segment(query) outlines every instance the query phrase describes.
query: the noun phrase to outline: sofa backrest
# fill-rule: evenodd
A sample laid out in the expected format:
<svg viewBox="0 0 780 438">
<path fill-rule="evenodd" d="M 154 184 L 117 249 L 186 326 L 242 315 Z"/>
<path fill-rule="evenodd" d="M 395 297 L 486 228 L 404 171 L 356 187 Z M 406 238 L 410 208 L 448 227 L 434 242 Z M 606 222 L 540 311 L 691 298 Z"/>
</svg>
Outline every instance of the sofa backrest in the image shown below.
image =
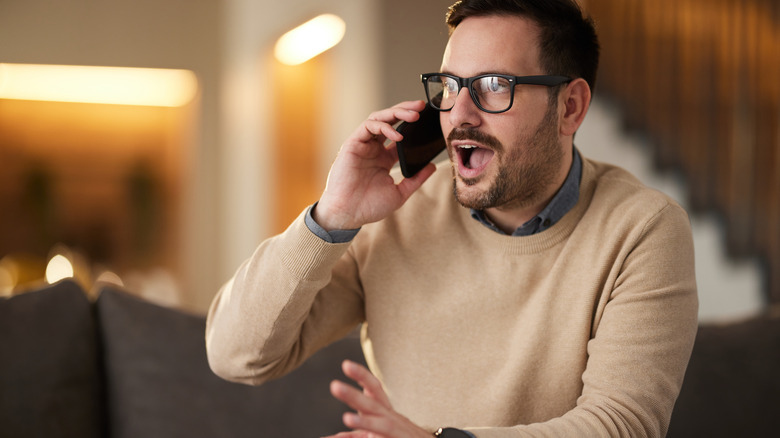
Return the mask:
<svg viewBox="0 0 780 438">
<path fill-rule="evenodd" d="M 80 287 L 72 281 L 64 281 L 35 291 L 0 299 L 0 437 L 27 437 L 68 438 L 75 437 L 96 438 L 102 436 L 104 413 L 101 400 L 102 382 L 93 308 Z"/>
<path fill-rule="evenodd" d="M 184 313 L 147 302 L 116 288 L 104 288 L 92 304 L 76 283 L 65 281 L 0 301 L 0 437 L 27 438 L 97 438 L 171 438 L 312 437 L 333 434 L 344 429 L 340 419 L 346 407 L 329 395 L 328 386 L 332 379 L 341 377 L 340 364 L 343 359 L 364 362 L 357 337 L 348 337 L 320 351 L 298 369 L 283 378 L 255 387 L 227 382 L 214 375 L 208 367 L 205 350 L 205 317 Z"/>
<path fill-rule="evenodd" d="M 329 395 L 328 382 L 340 375 L 340 363 L 344 359 L 363 361 L 358 339 L 347 338 L 319 352 L 297 370 L 279 380 L 253 387 L 227 382 L 214 375 L 208 366 L 205 349 L 205 318 L 189 315 L 144 301 L 116 289 L 105 289 L 100 293 L 97 304 L 107 379 L 110 432 L 111 438 L 242 437 L 312 437 L 328 435 L 343 430 L 341 415 L 347 408 Z"/>
<path fill-rule="evenodd" d="M 673 412 L 667 437 L 756 437 L 777 436 L 780 429 L 780 322 L 779 316 L 763 315 L 742 321 L 725 324 L 705 324 L 700 326 L 681 392 Z"/>
</svg>

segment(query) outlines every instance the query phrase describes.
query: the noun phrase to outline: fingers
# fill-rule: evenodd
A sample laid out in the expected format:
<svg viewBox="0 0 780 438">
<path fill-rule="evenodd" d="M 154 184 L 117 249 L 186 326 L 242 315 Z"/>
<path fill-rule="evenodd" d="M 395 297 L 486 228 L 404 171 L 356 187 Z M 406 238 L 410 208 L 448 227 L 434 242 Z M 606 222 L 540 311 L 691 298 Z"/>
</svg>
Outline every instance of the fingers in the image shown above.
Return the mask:
<svg viewBox="0 0 780 438">
<path fill-rule="evenodd" d="M 419 119 L 419 113 L 425 106 L 424 101 L 408 101 L 375 113 L 359 127 L 344 143 L 330 170 L 325 188 L 315 213 L 315 220 L 326 230 L 359 228 L 363 225 L 383 219 L 399 208 L 424 181 L 432 170 L 424 172 L 419 176 L 402 184 L 400 190 L 390 172 L 398 160 L 397 142 L 404 137 L 391 125 L 398 120 L 414 121 Z M 388 138 L 392 143 L 385 144 Z"/>
<path fill-rule="evenodd" d="M 343 382 L 336 380 L 331 383 L 330 390 L 332 395 L 337 399 L 341 401 L 356 411 L 369 414 L 374 414 L 381 411 L 385 408 L 381 402 L 363 393 L 359 390 Z"/>
<path fill-rule="evenodd" d="M 399 141 L 404 137 L 399 133 L 397 132 L 390 122 L 387 122 L 375 120 L 366 120 L 356 134 L 356 140 L 363 142 L 367 142 L 377 140 L 383 143 L 385 138 L 395 142 Z"/>
<path fill-rule="evenodd" d="M 389 431 L 393 430 L 393 421 L 387 417 L 380 416 L 362 415 L 349 412 L 343 415 L 342 421 L 347 427 L 358 430 L 370 431 L 380 433 L 389 436 Z"/>
<path fill-rule="evenodd" d="M 380 381 L 365 367 L 357 363 L 345 359 L 342 364 L 342 369 L 345 375 L 355 381 L 363 388 L 366 395 L 378 401 L 384 408 L 391 409 L 391 405 L 389 400 Z"/>
<path fill-rule="evenodd" d="M 334 381 L 331 385 L 331 392 L 333 396 L 346 404 L 358 413 L 348 412 L 343 414 L 342 420 L 344 425 L 352 429 L 354 433 L 369 431 L 379 433 L 384 437 L 386 432 L 393 429 L 393 417 L 392 413 L 376 400 L 361 392 L 355 388 L 339 381 Z"/>
<path fill-rule="evenodd" d="M 361 413 L 374 414 L 385 412 L 392 409 L 390 402 L 379 380 L 367 369 L 361 365 L 351 361 L 344 361 L 342 364 L 342 369 L 345 375 L 353 380 L 363 388 L 363 391 L 338 380 L 334 380 L 330 386 L 331 394 L 336 398 Z"/>
<path fill-rule="evenodd" d="M 337 380 L 332 382 L 330 387 L 332 395 L 349 406 L 357 412 L 346 412 L 342 418 L 344 425 L 354 430 L 343 435 L 339 434 L 336 438 L 416 438 L 426 438 L 430 436 L 430 432 L 421 428 L 402 415 L 394 411 L 380 382 L 368 369 L 354 362 L 344 361 L 341 368 L 347 376 L 355 381 L 362 387 L 363 391 Z"/>
<path fill-rule="evenodd" d="M 343 414 L 342 420 L 343 424 L 354 431 L 336 435 L 337 438 L 359 437 L 368 436 L 365 431 L 368 430 L 376 431 L 378 426 L 386 427 L 386 425 L 380 425 L 376 424 L 377 419 L 386 418 L 381 411 L 385 411 L 379 402 L 362 393 L 355 388 L 340 381 L 333 381 L 330 387 L 331 393 L 334 397 L 347 405 L 359 413 L 348 412 Z"/>
<path fill-rule="evenodd" d="M 372 113 L 356 133 L 357 140 L 367 142 L 381 137 L 389 139 L 395 142 L 400 141 L 403 137 L 395 129 L 392 125 L 400 121 L 413 122 L 419 119 L 419 113 L 426 106 L 423 100 L 402 102 L 392 107 Z"/>
<path fill-rule="evenodd" d="M 421 100 L 416 100 L 410 101 L 401 102 L 391 107 L 372 113 L 368 118 L 368 120 L 374 120 L 392 123 L 402 120 L 411 122 L 417 120 L 419 113 L 425 106 L 425 102 Z"/>
</svg>

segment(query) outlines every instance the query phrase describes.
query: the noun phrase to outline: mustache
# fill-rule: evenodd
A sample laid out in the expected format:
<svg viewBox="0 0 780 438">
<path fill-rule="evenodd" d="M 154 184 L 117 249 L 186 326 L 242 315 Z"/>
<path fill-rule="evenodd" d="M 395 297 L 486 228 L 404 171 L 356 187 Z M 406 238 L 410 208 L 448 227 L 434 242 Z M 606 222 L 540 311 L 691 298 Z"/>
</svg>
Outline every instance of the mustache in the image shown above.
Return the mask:
<svg viewBox="0 0 780 438">
<path fill-rule="evenodd" d="M 503 151 L 503 146 L 498 139 L 475 128 L 454 128 L 449 134 L 447 138 L 448 145 L 453 141 L 460 140 L 471 140 L 484 145 L 496 151 Z"/>
</svg>

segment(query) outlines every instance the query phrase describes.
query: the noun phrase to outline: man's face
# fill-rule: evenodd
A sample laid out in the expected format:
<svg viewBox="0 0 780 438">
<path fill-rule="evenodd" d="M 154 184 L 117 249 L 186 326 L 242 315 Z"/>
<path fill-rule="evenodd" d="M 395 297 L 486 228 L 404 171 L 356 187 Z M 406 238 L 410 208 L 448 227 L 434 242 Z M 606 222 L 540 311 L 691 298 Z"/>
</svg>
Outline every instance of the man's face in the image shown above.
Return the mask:
<svg viewBox="0 0 780 438">
<path fill-rule="evenodd" d="M 466 207 L 478 209 L 498 208 L 506 209 L 531 207 L 547 199 L 559 184 L 563 165 L 564 149 L 560 141 L 557 99 L 550 101 L 547 87 L 520 84 L 515 87 L 514 103 L 508 111 L 496 114 L 486 113 L 477 108 L 466 89 L 461 90 L 454 107 L 448 112 L 442 112 L 440 118 L 443 132 L 448 141 L 448 151 L 453 170 L 455 195 L 459 202 Z M 538 29 L 531 21 L 518 17 L 468 17 L 454 30 L 444 54 L 441 71 L 463 77 L 470 77 L 486 73 L 500 73 L 520 76 L 544 74 L 539 64 Z"/>
</svg>

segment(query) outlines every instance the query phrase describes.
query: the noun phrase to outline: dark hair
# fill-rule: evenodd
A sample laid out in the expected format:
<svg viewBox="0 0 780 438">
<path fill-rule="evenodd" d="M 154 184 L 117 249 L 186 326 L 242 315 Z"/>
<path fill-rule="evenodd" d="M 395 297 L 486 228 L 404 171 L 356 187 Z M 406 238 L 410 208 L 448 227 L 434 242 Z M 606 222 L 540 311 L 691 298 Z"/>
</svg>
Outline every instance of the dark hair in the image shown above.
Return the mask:
<svg viewBox="0 0 780 438">
<path fill-rule="evenodd" d="M 568 76 L 574 78 L 583 78 L 593 91 L 595 84 L 600 50 L 593 20 L 589 17 L 584 17 L 581 9 L 575 0 L 460 0 L 450 7 L 446 16 L 446 22 L 450 29 L 450 34 L 465 18 L 478 16 L 511 15 L 525 17 L 535 22 L 541 29 L 539 38 L 540 50 L 540 63 L 546 74 Z"/>
</svg>

